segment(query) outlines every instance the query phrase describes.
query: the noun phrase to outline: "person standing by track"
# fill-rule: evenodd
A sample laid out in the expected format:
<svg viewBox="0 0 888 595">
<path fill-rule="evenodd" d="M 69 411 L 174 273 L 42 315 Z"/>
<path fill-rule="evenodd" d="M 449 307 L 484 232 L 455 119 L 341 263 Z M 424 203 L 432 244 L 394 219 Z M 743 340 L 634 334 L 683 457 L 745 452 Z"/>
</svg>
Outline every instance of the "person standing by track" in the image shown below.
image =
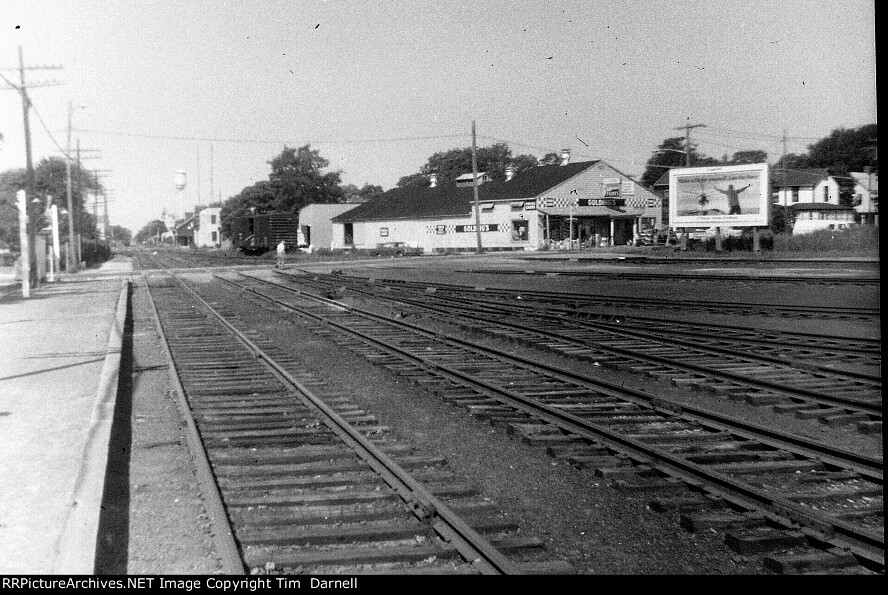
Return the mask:
<svg viewBox="0 0 888 595">
<path fill-rule="evenodd" d="M 277 252 L 277 259 L 276 268 L 284 268 L 286 248 L 285 240 L 281 240 L 277 246 L 276 250 Z"/>
</svg>

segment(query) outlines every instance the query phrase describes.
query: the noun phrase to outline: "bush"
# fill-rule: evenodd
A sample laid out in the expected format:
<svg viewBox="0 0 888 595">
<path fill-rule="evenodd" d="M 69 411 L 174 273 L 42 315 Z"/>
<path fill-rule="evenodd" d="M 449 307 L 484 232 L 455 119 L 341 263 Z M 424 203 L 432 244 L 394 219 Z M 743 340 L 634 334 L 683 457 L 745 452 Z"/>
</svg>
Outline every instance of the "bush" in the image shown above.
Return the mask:
<svg viewBox="0 0 888 595">
<path fill-rule="evenodd" d="M 875 226 L 856 226 L 846 230 L 822 230 L 807 234 L 798 235 L 780 234 L 775 237 L 774 244 L 774 250 L 793 252 L 848 252 L 878 255 L 879 249 L 879 228 Z"/>
<path fill-rule="evenodd" d="M 752 230 L 745 230 L 741 236 L 737 237 L 724 237 L 722 240 L 722 250 L 730 252 L 733 251 L 753 251 L 754 247 L 754 238 Z M 769 231 L 759 231 L 759 246 L 761 250 L 774 250 L 774 235 Z M 702 248 L 707 251 L 715 251 L 715 237 L 705 239 L 701 243 Z"/>
<path fill-rule="evenodd" d="M 106 246 L 104 242 L 93 240 L 83 239 L 81 247 L 81 257 L 82 261 L 86 262 L 88 266 L 109 260 L 112 256 L 110 248 Z"/>
</svg>

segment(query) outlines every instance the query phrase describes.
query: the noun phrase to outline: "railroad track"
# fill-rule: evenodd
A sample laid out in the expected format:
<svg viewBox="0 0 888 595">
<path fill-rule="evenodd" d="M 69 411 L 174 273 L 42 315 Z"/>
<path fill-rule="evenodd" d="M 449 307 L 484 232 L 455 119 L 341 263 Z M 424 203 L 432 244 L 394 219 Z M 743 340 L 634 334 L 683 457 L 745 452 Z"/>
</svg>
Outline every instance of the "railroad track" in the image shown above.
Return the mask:
<svg viewBox="0 0 888 595">
<path fill-rule="evenodd" d="M 390 297 L 395 289 L 420 297 L 453 300 L 508 314 L 516 312 L 531 313 L 535 318 L 541 315 L 573 319 L 579 322 L 593 322 L 603 327 L 609 322 L 616 322 L 620 331 L 641 333 L 674 341 L 692 339 L 696 345 L 716 346 L 730 344 L 732 352 L 741 352 L 755 356 L 765 354 L 782 360 L 791 359 L 810 367 L 810 362 L 832 363 L 838 361 L 865 366 L 879 366 L 881 362 L 881 343 L 879 339 L 851 338 L 801 332 L 778 331 L 739 327 L 708 322 L 690 322 L 643 316 L 607 313 L 598 307 L 578 308 L 573 304 L 555 299 L 548 301 L 536 300 L 519 290 L 490 292 L 487 288 L 442 286 L 430 283 L 408 282 L 337 275 L 327 275 L 301 270 L 302 274 L 332 286 L 359 282 L 349 287 L 368 293 L 381 286 L 385 293 L 375 291 L 376 295 Z M 835 371 L 834 367 L 821 365 L 826 371 Z M 613 310 L 612 303 L 606 310 Z"/>
<path fill-rule="evenodd" d="M 401 285 L 379 287 L 378 283 L 361 283 L 336 275 L 308 275 L 297 278 L 287 276 L 304 284 L 313 284 L 321 291 L 342 286 L 378 299 L 389 300 L 438 317 L 472 332 L 546 348 L 570 357 L 665 378 L 676 384 L 704 389 L 729 398 L 747 401 L 751 404 L 771 406 L 775 412 L 807 419 L 818 419 L 833 426 L 852 425 L 863 433 L 881 430 L 881 376 L 851 371 L 843 371 L 812 363 L 787 360 L 786 353 L 761 354 L 761 341 L 732 342 L 730 349 L 714 344 L 714 339 L 692 341 L 655 327 L 650 332 L 622 321 L 583 320 L 575 311 L 560 309 L 540 309 L 534 304 L 494 302 L 466 291 L 430 291 Z M 679 324 L 679 331 L 686 330 L 689 324 Z M 812 348 L 804 347 L 801 352 L 807 355 Z"/>
<path fill-rule="evenodd" d="M 477 418 L 504 425 L 526 443 L 546 447 L 549 453 L 610 479 L 629 494 L 650 497 L 654 509 L 681 512 L 681 523 L 694 530 L 713 528 L 726 531 L 726 543 L 743 554 L 763 553 L 766 566 L 781 573 L 817 568 L 865 568 L 884 572 L 884 542 L 882 496 L 882 460 L 868 458 L 816 442 L 665 401 L 656 397 L 555 368 L 358 309 L 290 287 L 244 275 L 216 275 L 246 296 L 257 296 L 300 317 L 316 333 L 468 410 Z"/>
<path fill-rule="evenodd" d="M 514 535 L 518 527 L 500 517 L 497 510 L 479 495 L 477 488 L 453 476 L 442 458 L 414 452 L 350 399 L 300 367 L 296 357 L 248 329 L 242 331 L 238 314 L 208 302 L 179 280 L 145 276 L 159 328 L 174 365 L 187 419 L 193 419 L 192 444 L 199 444 L 198 458 L 205 456 L 219 493 L 218 520 L 236 540 L 219 548 L 228 552 L 228 571 L 248 571 L 252 573 L 453 573 L 520 574 L 524 572 L 565 572 L 571 570 L 565 563 L 541 562 L 520 565 L 504 555 L 539 551 L 541 541 Z"/>
<path fill-rule="evenodd" d="M 721 273 L 717 274 L 671 272 L 667 273 L 651 273 L 627 270 L 626 265 L 620 261 L 620 269 L 609 271 L 557 271 L 533 269 L 475 269 L 459 271 L 465 273 L 483 274 L 532 275 L 578 277 L 601 279 L 640 280 L 644 281 L 697 282 L 728 281 L 741 283 L 774 284 L 797 284 L 859 286 L 880 286 L 880 277 L 843 277 L 810 275 L 806 276 L 787 275 L 773 276 L 755 276 L 740 274 Z"/>
<path fill-rule="evenodd" d="M 384 279 L 371 275 L 366 276 L 348 275 L 352 278 L 367 280 L 393 286 L 410 286 L 424 289 L 432 287 L 439 291 L 465 292 L 470 291 L 482 292 L 487 298 L 500 299 L 511 302 L 517 299 L 536 302 L 541 307 L 558 307 L 582 310 L 610 308 L 617 304 L 625 310 L 652 310 L 660 314 L 664 311 L 671 311 L 740 316 L 758 316 L 871 321 L 880 317 L 880 309 L 853 307 L 838 308 L 814 305 L 802 306 L 731 301 L 727 302 L 700 300 L 664 300 L 657 298 L 643 298 L 634 296 L 542 291 L 525 289 L 518 290 L 494 288 L 482 285 L 464 285 L 435 282 L 419 282 L 396 279 Z"/>
<path fill-rule="evenodd" d="M 146 250 L 129 250 L 122 253 L 134 259 L 137 271 L 148 271 L 218 267 L 241 265 L 261 265 L 262 261 L 255 258 L 236 256 L 226 256 L 222 258 L 210 257 L 203 258 L 191 254 L 185 255 L 177 254 L 170 248 L 150 252 Z"/>
</svg>

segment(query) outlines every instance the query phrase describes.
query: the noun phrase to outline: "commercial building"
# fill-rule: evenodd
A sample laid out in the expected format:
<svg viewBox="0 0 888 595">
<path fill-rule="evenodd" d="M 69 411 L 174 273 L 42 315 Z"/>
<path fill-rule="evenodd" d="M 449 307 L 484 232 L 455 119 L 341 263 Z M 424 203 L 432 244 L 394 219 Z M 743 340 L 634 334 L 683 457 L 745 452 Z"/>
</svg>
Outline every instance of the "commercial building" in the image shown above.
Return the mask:
<svg viewBox="0 0 888 595">
<path fill-rule="evenodd" d="M 533 167 L 515 174 L 507 170 L 506 181 L 495 181 L 479 173 L 479 214 L 475 210 L 473 184 L 465 184 L 466 175 L 459 177 L 459 183 L 438 185 L 436 179 L 427 187 L 395 188 L 332 219 L 332 249 L 369 249 L 400 246 L 421 249 L 425 252 L 469 251 L 477 248 L 478 229 L 476 219 L 480 220 L 481 243 L 485 250 L 535 250 L 543 247 L 572 245 L 588 247 L 626 244 L 635 241 L 641 228 L 657 227 L 662 223 L 661 198 L 602 160 L 570 163 L 569 150 L 564 150 L 560 164 Z"/>
</svg>

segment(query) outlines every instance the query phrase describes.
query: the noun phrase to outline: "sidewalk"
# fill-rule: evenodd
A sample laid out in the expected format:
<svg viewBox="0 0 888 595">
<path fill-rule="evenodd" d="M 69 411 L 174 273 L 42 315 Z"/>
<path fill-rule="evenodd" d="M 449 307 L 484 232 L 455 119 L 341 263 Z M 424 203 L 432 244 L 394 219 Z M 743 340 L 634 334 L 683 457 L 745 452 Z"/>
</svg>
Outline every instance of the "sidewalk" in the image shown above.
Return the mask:
<svg viewBox="0 0 888 595">
<path fill-rule="evenodd" d="M 61 282 L 43 284 L 25 300 L 17 291 L 6 291 L 0 299 L 0 574 L 92 574 L 95 562 L 96 540 L 116 395 L 123 327 L 127 306 L 127 259 L 117 259 L 96 270 L 117 273 L 116 277 L 86 278 L 91 271 L 65 276 Z"/>
</svg>

